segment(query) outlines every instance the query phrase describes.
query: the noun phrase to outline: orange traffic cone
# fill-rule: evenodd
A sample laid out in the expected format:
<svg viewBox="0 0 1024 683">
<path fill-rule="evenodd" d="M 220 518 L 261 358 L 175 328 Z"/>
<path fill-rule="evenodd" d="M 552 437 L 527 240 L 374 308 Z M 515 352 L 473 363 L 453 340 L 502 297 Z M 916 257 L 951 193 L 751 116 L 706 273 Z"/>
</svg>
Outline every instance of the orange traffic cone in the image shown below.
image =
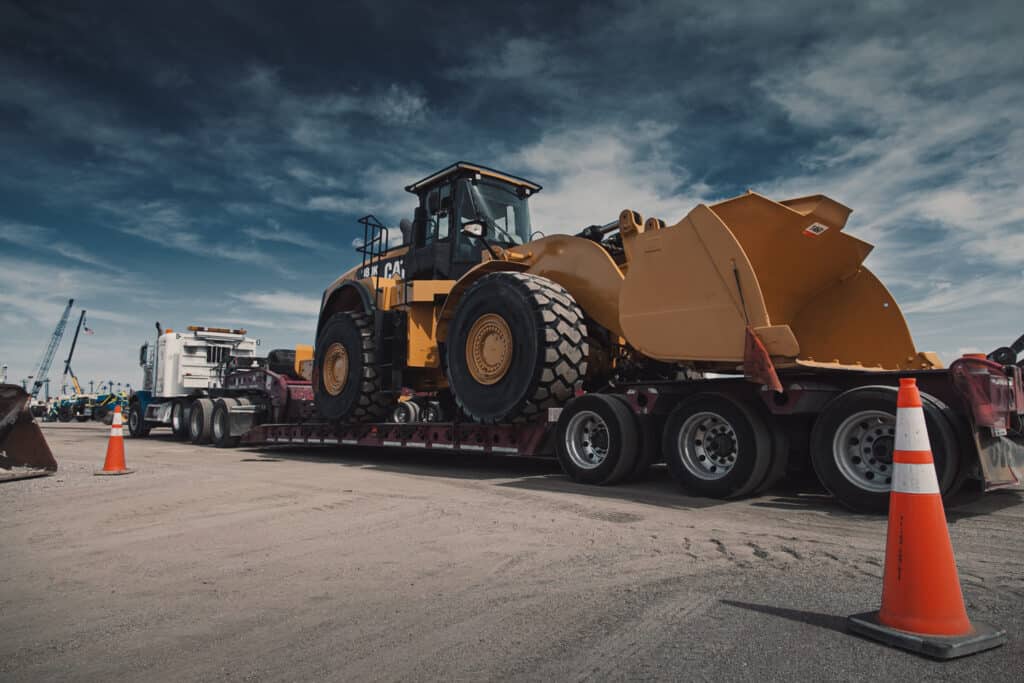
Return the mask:
<svg viewBox="0 0 1024 683">
<path fill-rule="evenodd" d="M 126 467 L 124 445 L 121 407 L 116 405 L 114 413 L 108 445 L 103 469 L 95 472 L 96 475 L 120 475 L 133 473 L 135 471 Z"/>
<path fill-rule="evenodd" d="M 1006 631 L 977 623 L 972 625 L 966 613 L 929 441 L 919 392 L 914 378 L 903 378 L 900 382 L 897 404 L 896 440 L 894 454 L 881 610 L 849 617 L 848 626 L 854 632 L 902 648 L 939 659 L 950 659 L 996 647 L 1006 642 Z"/>
</svg>

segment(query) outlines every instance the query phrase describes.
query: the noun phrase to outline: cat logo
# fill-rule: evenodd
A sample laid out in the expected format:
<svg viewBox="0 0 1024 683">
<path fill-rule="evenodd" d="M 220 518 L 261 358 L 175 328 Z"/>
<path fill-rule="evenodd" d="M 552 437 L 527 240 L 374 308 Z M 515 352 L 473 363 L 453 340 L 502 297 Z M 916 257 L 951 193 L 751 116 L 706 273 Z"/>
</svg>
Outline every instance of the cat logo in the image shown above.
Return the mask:
<svg viewBox="0 0 1024 683">
<path fill-rule="evenodd" d="M 392 279 L 404 280 L 404 259 L 400 257 L 392 259 L 373 263 L 366 266 L 359 271 L 359 277 L 363 278 L 378 277 Z"/>
</svg>

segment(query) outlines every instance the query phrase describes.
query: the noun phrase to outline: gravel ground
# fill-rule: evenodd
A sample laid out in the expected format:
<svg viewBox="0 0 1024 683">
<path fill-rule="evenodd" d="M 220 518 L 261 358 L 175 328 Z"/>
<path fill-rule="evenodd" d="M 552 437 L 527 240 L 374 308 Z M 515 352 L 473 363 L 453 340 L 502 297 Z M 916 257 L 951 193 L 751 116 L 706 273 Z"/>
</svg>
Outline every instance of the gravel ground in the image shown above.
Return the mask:
<svg viewBox="0 0 1024 683">
<path fill-rule="evenodd" d="M 570 483 L 551 462 L 398 453 L 283 449 L 221 450 L 180 444 L 164 436 L 126 441 L 130 477 L 93 477 L 102 462 L 108 430 L 100 425 L 44 425 L 61 469 L 55 477 L 0 484 L 0 545 L 4 550 L 0 594 L 0 679 L 15 680 L 398 680 L 402 679 L 633 680 L 1021 680 L 1024 633 L 1024 507 L 1020 493 L 993 493 L 948 513 L 970 617 L 1006 628 L 1010 643 L 997 650 L 947 663 L 929 661 L 845 633 L 844 616 L 876 607 L 880 598 L 885 519 L 849 515 L 820 493 L 785 490 L 752 499 L 726 503 L 684 496 L 657 468 L 649 480 L 609 489 Z"/>
</svg>

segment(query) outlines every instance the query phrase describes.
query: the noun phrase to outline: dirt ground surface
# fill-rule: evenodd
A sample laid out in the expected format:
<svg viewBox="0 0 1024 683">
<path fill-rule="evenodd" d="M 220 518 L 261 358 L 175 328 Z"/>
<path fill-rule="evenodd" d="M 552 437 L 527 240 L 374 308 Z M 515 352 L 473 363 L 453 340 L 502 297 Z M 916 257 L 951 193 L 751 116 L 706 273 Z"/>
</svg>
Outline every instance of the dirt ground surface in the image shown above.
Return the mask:
<svg viewBox="0 0 1024 683">
<path fill-rule="evenodd" d="M 1021 680 L 1024 663 L 1024 497 L 1015 492 L 990 494 L 947 513 L 971 619 L 1005 627 L 1010 643 L 999 649 L 947 663 L 932 662 L 846 633 L 845 616 L 875 608 L 880 600 L 885 519 L 847 514 L 823 494 L 789 489 L 744 501 L 724 502 L 688 497 L 657 467 L 648 480 L 606 489 L 569 482 L 553 462 L 382 452 L 280 448 L 223 450 L 177 443 L 162 435 L 126 441 L 129 477 L 92 476 L 102 463 L 108 430 L 100 424 L 43 426 L 62 470 L 54 477 L 1 484 L 0 678 L 4 680 L 578 680 Z"/>
</svg>

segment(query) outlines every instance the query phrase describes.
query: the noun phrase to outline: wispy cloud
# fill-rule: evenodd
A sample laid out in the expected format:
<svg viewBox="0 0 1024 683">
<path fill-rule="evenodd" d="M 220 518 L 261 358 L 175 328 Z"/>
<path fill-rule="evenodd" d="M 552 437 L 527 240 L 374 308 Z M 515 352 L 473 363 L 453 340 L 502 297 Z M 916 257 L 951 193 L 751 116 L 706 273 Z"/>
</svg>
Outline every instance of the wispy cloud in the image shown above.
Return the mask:
<svg viewBox="0 0 1024 683">
<path fill-rule="evenodd" d="M 279 291 L 234 293 L 230 295 L 239 301 L 262 311 L 298 315 L 310 315 L 315 316 L 319 313 L 320 298 L 298 293 L 278 290 Z"/>
<path fill-rule="evenodd" d="M 105 267 L 109 266 L 107 262 L 91 254 L 86 250 L 80 247 L 60 238 L 60 233 L 53 229 L 31 224 L 4 221 L 0 221 L 0 241 L 5 241 L 28 249 L 52 253 L 71 260 L 90 265 Z"/>
</svg>

